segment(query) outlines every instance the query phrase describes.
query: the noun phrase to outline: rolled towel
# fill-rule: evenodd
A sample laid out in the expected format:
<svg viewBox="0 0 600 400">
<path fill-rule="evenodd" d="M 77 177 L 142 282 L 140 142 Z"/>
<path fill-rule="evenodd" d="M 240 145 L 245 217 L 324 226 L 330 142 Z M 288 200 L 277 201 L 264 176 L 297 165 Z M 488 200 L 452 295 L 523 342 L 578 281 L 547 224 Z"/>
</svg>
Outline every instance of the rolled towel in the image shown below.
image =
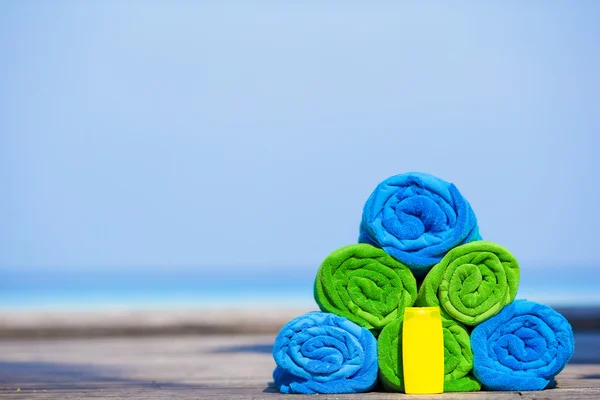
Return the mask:
<svg viewBox="0 0 600 400">
<path fill-rule="evenodd" d="M 472 331 L 471 340 L 474 356 L 474 374 L 481 382 L 486 389 L 512 391 L 541 390 L 554 384 L 554 378 L 566 365 L 574 352 L 574 339 L 571 326 L 565 318 L 548 306 L 523 300 L 517 300 L 504 308 L 499 314 L 478 326 Z"/>
<path fill-rule="evenodd" d="M 401 316 L 405 308 L 412 306 L 416 298 L 417 288 L 416 281 L 409 268 L 396 260 L 381 249 L 367 244 L 354 244 L 337 249 L 324 260 L 317 273 L 314 290 L 314 297 L 321 310 L 343 316 L 365 328 L 372 329 L 375 335 L 386 325 Z"/>
<path fill-rule="evenodd" d="M 444 392 L 463 392 L 480 390 L 480 383 L 470 374 L 473 367 L 473 358 L 469 335 L 464 327 L 455 321 L 448 319 L 442 318 L 444 342 Z M 402 318 L 386 326 L 382 331 L 378 339 L 378 349 L 379 377 L 385 389 L 389 391 L 405 392 L 404 384 L 402 354 Z"/>
<path fill-rule="evenodd" d="M 413 172 L 390 177 L 378 185 L 365 204 L 360 229 L 359 242 L 368 243 L 381 248 L 398 260 L 406 265 L 418 276 L 422 276 L 451 249 L 459 245 L 480 239 L 476 217 L 470 205 L 454 185 L 434 176 L 424 173 Z"/>
<path fill-rule="evenodd" d="M 369 391 L 375 386 L 377 378 L 377 344 L 375 338 L 371 332 L 342 317 L 322 312 L 310 312 L 294 319 L 283 327 L 276 338 L 273 350 L 273 356 L 277 365 L 273 375 L 274 380 L 281 393 L 313 394 L 318 393 L 329 394 L 356 393 Z"/>
<path fill-rule="evenodd" d="M 474 326 L 490 318 L 500 312 L 503 307 L 513 301 L 517 292 L 520 276 L 520 271 L 518 263 L 514 256 L 505 248 L 495 243 L 484 241 L 476 241 L 454 248 L 427 274 L 420 288 L 415 305 L 420 306 L 439 306 L 443 316 L 454 319 L 469 326 Z"/>
</svg>

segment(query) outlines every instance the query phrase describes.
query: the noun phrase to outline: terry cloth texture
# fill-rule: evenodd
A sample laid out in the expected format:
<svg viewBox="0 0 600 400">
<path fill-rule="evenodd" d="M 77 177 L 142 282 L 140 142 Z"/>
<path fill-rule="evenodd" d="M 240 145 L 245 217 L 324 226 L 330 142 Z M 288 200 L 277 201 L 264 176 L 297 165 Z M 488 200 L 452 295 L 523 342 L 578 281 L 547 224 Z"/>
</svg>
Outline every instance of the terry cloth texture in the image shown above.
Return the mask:
<svg viewBox="0 0 600 400">
<path fill-rule="evenodd" d="M 360 229 L 359 242 L 368 243 L 381 248 L 398 260 L 406 265 L 419 277 L 423 276 L 433 265 L 440 261 L 447 252 L 458 245 L 481 239 L 475 215 L 470 205 L 454 185 L 434 176 L 424 173 L 412 172 L 390 177 L 378 185 L 365 204 Z"/>
<path fill-rule="evenodd" d="M 474 356 L 474 374 L 488 390 L 522 391 L 543 389 L 554 384 L 554 378 L 566 365 L 574 352 L 574 339 L 571 326 L 565 318 L 548 306 L 523 300 L 517 300 L 506 307 L 497 315 L 475 328 L 472 333 L 471 340 Z"/>
<path fill-rule="evenodd" d="M 442 318 L 444 342 L 444 392 L 463 392 L 480 390 L 480 383 L 470 374 L 473 367 L 473 358 L 469 336 L 465 328 L 455 321 Z M 396 320 L 383 329 L 378 339 L 379 378 L 386 391 L 405 392 L 404 383 L 402 359 L 402 320 Z"/>
<path fill-rule="evenodd" d="M 372 329 L 375 334 L 389 323 L 402 316 L 405 308 L 412 306 L 416 298 L 417 290 L 416 281 L 409 268 L 396 260 L 381 249 L 367 244 L 354 244 L 337 249 L 324 260 L 317 273 L 314 290 L 314 297 L 321 310 L 343 316 L 365 328 Z"/>
<path fill-rule="evenodd" d="M 377 341 L 371 332 L 342 317 L 322 312 L 311 312 L 296 318 L 285 325 L 276 337 L 273 350 L 273 356 L 277 365 L 273 375 L 274 380 L 281 393 L 313 394 L 317 393 L 334 394 L 366 392 L 374 388 L 377 378 Z"/>
<path fill-rule="evenodd" d="M 419 290 L 415 306 L 439 306 L 443 316 L 454 319 L 468 326 L 474 326 L 490 318 L 500 312 L 503 307 L 513 301 L 517 292 L 520 276 L 520 272 L 518 263 L 514 256 L 504 247 L 488 241 L 476 241 L 454 248 L 427 274 Z"/>
</svg>

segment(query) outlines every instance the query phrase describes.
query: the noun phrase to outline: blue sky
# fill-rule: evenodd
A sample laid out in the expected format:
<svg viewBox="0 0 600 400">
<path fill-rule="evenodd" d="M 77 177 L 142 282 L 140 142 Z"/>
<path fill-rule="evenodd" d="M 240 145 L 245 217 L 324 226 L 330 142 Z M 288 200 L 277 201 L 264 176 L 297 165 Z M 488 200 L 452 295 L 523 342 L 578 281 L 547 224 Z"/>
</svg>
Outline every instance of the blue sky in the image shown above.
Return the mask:
<svg viewBox="0 0 600 400">
<path fill-rule="evenodd" d="M 356 241 L 362 206 L 375 186 L 388 176 L 408 171 L 427 171 L 455 183 L 476 211 L 484 238 L 506 245 L 525 264 L 533 266 L 598 265 L 598 244 L 600 93 L 600 2 L 499 2 L 495 4 L 418 5 L 362 4 L 320 6 L 313 1 L 300 5 L 231 2 L 209 5 L 198 2 L 4 2 L 0 8 L 0 266 L 84 267 L 103 266 L 315 266 L 333 249 Z"/>
</svg>

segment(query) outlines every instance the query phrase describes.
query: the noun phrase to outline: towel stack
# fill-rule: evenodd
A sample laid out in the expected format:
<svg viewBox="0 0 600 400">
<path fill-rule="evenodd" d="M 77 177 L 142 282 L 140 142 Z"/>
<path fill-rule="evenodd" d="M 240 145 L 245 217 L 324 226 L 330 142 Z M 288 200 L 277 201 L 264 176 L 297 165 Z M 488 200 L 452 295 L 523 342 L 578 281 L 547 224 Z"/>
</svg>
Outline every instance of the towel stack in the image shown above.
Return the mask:
<svg viewBox="0 0 600 400">
<path fill-rule="evenodd" d="M 518 289 L 520 274 L 518 262 L 509 250 L 498 244 L 481 240 L 475 215 L 470 205 L 454 185 L 434 176 L 422 173 L 409 173 L 391 177 L 378 185 L 365 204 L 360 228 L 359 243 L 337 249 L 324 260 L 317 273 L 314 290 L 315 299 L 322 312 L 308 313 L 289 322 L 276 337 L 273 353 L 277 366 L 273 375 L 276 385 L 282 393 L 358 393 L 374 389 L 379 381 L 381 389 L 404 392 L 401 339 L 405 307 L 438 306 L 441 312 L 444 338 L 444 392 L 456 392 L 485 390 L 540 390 L 551 386 L 572 355 L 574 347 L 572 328 L 565 318 L 547 306 L 522 300 L 514 301 Z"/>
</svg>

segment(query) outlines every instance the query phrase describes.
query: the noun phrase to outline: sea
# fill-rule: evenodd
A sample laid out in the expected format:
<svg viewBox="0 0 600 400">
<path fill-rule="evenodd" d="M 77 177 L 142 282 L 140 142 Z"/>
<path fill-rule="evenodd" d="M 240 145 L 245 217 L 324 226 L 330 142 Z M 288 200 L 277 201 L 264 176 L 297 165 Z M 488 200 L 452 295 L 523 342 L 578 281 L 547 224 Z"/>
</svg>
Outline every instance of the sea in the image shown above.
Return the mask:
<svg viewBox="0 0 600 400">
<path fill-rule="evenodd" d="M 0 310 L 59 310 L 130 309 L 168 309 L 221 308 L 237 309 L 254 308 L 317 308 L 313 298 L 313 285 L 317 267 L 250 266 L 186 267 L 137 267 L 44 267 L 4 267 L 0 269 Z M 516 297 L 540 302 L 553 306 L 572 306 L 577 307 L 600 306 L 600 268 L 588 266 L 584 267 L 563 266 L 527 267 L 522 266 L 520 286 Z"/>
</svg>

